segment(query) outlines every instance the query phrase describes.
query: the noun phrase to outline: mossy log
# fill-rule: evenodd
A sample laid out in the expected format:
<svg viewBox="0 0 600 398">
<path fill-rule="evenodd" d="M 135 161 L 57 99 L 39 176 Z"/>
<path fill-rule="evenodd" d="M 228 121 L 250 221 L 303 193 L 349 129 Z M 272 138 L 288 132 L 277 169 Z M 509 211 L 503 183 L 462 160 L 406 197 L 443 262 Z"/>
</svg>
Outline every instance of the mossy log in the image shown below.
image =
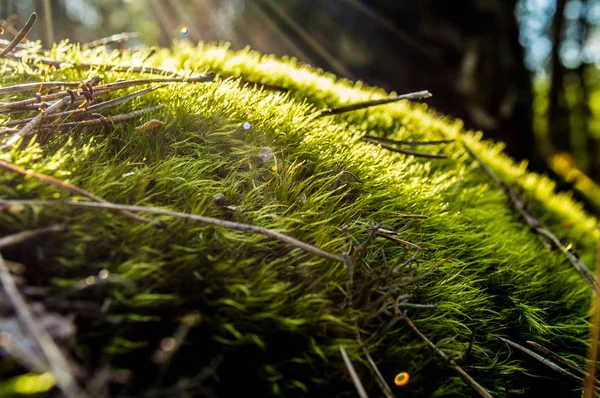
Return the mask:
<svg viewBox="0 0 600 398">
<path fill-rule="evenodd" d="M 24 127 L 15 120 L 40 114 L 37 101 L 18 114 L 8 103 L 33 98 L 37 89 L 1 95 L 0 121 L 4 124 L 0 176 L 0 236 L 51 227 L 29 239 L 2 247 L 2 257 L 34 318 L 56 342 L 71 367 L 62 370 L 91 396 L 356 396 L 345 353 L 368 396 L 469 397 L 475 393 L 456 371 L 457 365 L 492 396 L 580 396 L 581 386 L 504 343 L 499 336 L 525 346 L 532 340 L 582 368 L 586 362 L 591 288 L 561 252 L 544 243 L 513 207 L 505 190 L 489 177 L 465 145 L 528 203 L 529 211 L 565 244 L 570 244 L 589 268 L 595 263 L 596 221 L 566 193 L 555 194 L 552 180 L 529 172 L 503 154 L 502 145 L 483 140 L 481 133 L 464 131 L 460 122 L 437 114 L 424 103 L 406 100 L 327 116 L 321 110 L 397 95 L 356 82 L 347 81 L 289 59 L 278 59 L 250 51 L 232 52 L 225 46 L 177 44 L 146 59 L 147 51 L 108 52 L 104 47 L 85 50 L 64 42 L 43 56 L 61 62 L 61 70 L 51 70 L 46 82 L 77 83 L 100 77 L 89 94 L 77 96 L 77 84 L 71 85 L 75 113 L 43 116 L 28 134 L 12 139 Z M 66 389 L 26 325 L 20 324 L 6 292 L 0 299 L 0 395 L 41 393 L 56 396 Z M 101 85 L 150 77 L 151 68 L 166 70 L 190 80 L 166 82 L 113 107 L 85 113 L 81 110 L 155 84 L 102 92 Z M 1 87 L 41 82 L 47 69 L 35 55 L 0 64 Z M 423 151 L 444 156 L 428 157 L 391 151 L 377 137 L 407 141 L 443 141 Z M 115 210 L 110 204 L 150 207 L 162 211 L 129 213 Z M 47 85 L 40 92 L 42 102 L 51 102 L 51 92 L 64 88 Z M 394 386 L 394 376 L 407 371 L 411 379 L 402 387 Z M 418 333 L 430 340 L 447 358 L 427 346 Z M 29 354 L 36 367 L 19 356 L 18 349 Z M 189 79 L 213 71 L 215 79 Z M 64 205 L 73 203 L 100 202 L 99 206 Z"/>
</svg>

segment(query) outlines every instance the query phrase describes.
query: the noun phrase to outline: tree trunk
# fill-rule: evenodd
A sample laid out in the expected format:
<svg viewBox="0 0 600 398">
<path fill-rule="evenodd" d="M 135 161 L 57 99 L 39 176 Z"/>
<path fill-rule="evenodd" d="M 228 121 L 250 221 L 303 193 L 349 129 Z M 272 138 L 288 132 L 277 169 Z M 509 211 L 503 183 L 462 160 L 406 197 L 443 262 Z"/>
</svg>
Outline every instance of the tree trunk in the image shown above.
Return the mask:
<svg viewBox="0 0 600 398">
<path fill-rule="evenodd" d="M 334 4 L 328 0 L 317 0 L 309 4 L 292 0 L 278 4 L 279 8 L 292 16 L 302 31 L 286 25 L 281 16 L 281 10 L 277 13 L 273 11 L 271 0 L 257 0 L 284 34 L 300 47 L 303 54 L 295 53 L 290 47 L 289 52 L 276 54 L 308 58 L 317 66 L 345 77 L 352 77 L 399 93 L 427 89 L 435 95 L 426 101 L 441 112 L 463 119 L 467 128 L 483 130 L 488 137 L 504 141 L 507 146 L 507 152 L 516 158 L 535 160 L 535 142 L 531 124 L 533 96 L 530 78 L 523 62 L 523 50 L 519 42 L 519 30 L 514 11 L 517 0 L 499 2 L 468 0 L 453 2 L 438 0 L 411 1 L 407 0 L 347 0 Z M 261 51 L 274 52 L 260 43 Z M 272 41 L 280 41 L 275 35 Z"/>
<path fill-rule="evenodd" d="M 569 130 L 569 122 L 566 107 L 564 84 L 565 69 L 560 59 L 559 48 L 563 30 L 564 20 L 564 9 L 566 4 L 566 0 L 557 0 L 555 12 L 552 25 L 551 37 L 553 42 L 553 47 L 551 55 L 551 71 L 552 69 L 548 116 L 548 138 L 551 146 L 555 152 L 571 152 L 571 146 Z"/>
</svg>

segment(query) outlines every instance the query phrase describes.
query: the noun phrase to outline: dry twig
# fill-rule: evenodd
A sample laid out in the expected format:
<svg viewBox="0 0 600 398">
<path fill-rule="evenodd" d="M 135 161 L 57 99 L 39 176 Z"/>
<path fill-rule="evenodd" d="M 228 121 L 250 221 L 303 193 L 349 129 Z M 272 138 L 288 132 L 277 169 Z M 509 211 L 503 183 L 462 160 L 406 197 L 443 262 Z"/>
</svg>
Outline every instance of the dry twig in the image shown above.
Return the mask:
<svg viewBox="0 0 600 398">
<path fill-rule="evenodd" d="M 25 241 L 47 233 L 54 232 L 58 232 L 64 230 L 64 225 L 53 225 L 49 227 L 36 229 L 17 233 L 1 238 L 0 239 L 0 250 L 9 247 L 16 245 Z"/>
<path fill-rule="evenodd" d="M 339 351 L 340 351 L 345 364 L 360 398 L 368 398 L 368 396 L 348 356 L 343 346 L 339 345 Z"/>
<path fill-rule="evenodd" d="M 16 173 L 29 178 L 34 178 L 47 184 L 55 186 L 61 189 L 93 200 L 100 203 L 110 203 L 105 200 L 83 189 L 56 178 L 32 171 L 24 169 L 4 161 L 0 161 L 0 169 L 1 169 Z M 136 221 L 147 224 L 151 221 L 138 215 L 128 212 L 123 212 L 122 214 Z"/>
<path fill-rule="evenodd" d="M 69 371 L 70 367 L 69 363 L 59 348 L 43 326 L 39 325 L 36 321 L 23 297 L 18 290 L 16 285 L 6 265 L 4 258 L 0 255 L 0 281 L 7 296 L 14 308 L 17 316 L 22 325 L 32 337 L 45 357 L 50 369 L 55 377 L 56 383 L 66 396 L 70 398 L 75 398 L 86 397 L 87 395 L 77 384 L 74 377 Z"/>
<path fill-rule="evenodd" d="M 474 391 L 478 393 L 481 397 L 488 398 L 492 398 L 492 396 L 477 382 L 467 373 L 434 344 L 425 336 L 418 329 L 406 315 L 404 319 L 408 325 L 419 337 L 425 343 L 452 368 L 456 371 L 461 379 L 466 383 L 471 386 Z"/>
<path fill-rule="evenodd" d="M 583 378 L 579 377 L 564 369 L 548 359 L 508 339 L 500 337 L 496 337 L 497 339 L 514 348 L 528 355 L 543 364 L 547 367 L 576 382 L 579 383 L 583 382 Z"/>
<path fill-rule="evenodd" d="M 505 191 L 515 209 L 525 220 L 530 227 L 543 241 L 548 242 L 563 253 L 588 284 L 596 295 L 599 296 L 600 292 L 598 288 L 598 279 L 576 255 L 571 252 L 568 248 L 563 245 L 557 237 L 544 227 L 538 219 L 532 215 L 523 199 L 518 195 L 489 168 L 464 142 L 463 145 L 469 154 L 479 163 L 482 168 L 488 175 L 493 180 Z"/>
<path fill-rule="evenodd" d="M 0 52 L 0 58 L 4 57 L 10 53 L 24 38 L 29 32 L 35 23 L 37 18 L 37 13 L 33 12 L 30 17 L 23 27 L 18 33 L 14 39 Z"/>
<path fill-rule="evenodd" d="M 396 102 L 402 100 L 419 100 L 431 97 L 432 96 L 427 90 L 406 94 L 388 98 L 367 101 L 338 107 L 330 108 L 323 110 L 319 113 L 318 117 L 329 116 L 362 109 L 374 106 L 386 104 Z"/>
<path fill-rule="evenodd" d="M 101 209 L 119 212 L 123 211 L 140 212 L 169 216 L 184 219 L 197 221 L 209 225 L 263 235 L 275 240 L 285 243 L 292 247 L 297 248 L 325 259 L 333 261 L 345 263 L 345 259 L 283 234 L 266 228 L 208 217 L 155 208 L 140 206 L 125 205 L 103 202 L 85 202 L 63 201 L 27 200 L 0 200 L 0 204 L 9 205 L 54 206 L 64 206 Z"/>
<path fill-rule="evenodd" d="M 50 115 L 58 111 L 68 102 L 68 98 L 63 98 L 63 99 L 53 104 L 44 111 L 34 118 L 27 124 L 18 132 L 9 138 L 4 145 L 0 148 L 4 150 L 11 147 L 20 139 L 31 133 L 35 127 L 39 125 L 45 115 Z"/>
</svg>

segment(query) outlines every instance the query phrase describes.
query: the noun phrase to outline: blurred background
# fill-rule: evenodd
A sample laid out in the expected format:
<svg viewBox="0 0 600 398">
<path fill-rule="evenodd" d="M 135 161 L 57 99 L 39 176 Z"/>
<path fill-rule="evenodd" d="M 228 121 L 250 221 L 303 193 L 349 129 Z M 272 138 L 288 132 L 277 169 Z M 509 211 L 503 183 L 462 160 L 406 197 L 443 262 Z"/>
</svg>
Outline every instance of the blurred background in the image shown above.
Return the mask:
<svg viewBox="0 0 600 398">
<path fill-rule="evenodd" d="M 67 39 L 84 43 L 120 32 L 140 32 L 139 37 L 129 42 L 128 46 L 168 46 L 175 40 L 229 42 L 234 50 L 249 46 L 261 52 L 293 57 L 341 76 L 401 93 L 427 89 L 435 95 L 428 101 L 437 111 L 463 119 L 467 128 L 482 131 L 489 138 L 505 142 L 507 152 L 518 160 L 527 160 L 531 169 L 548 174 L 559 182 L 558 189 L 571 190 L 594 213 L 600 210 L 600 0 L 229 0 L 0 0 L 0 27 L 5 28 L 4 38 L 11 38 L 34 10 L 41 17 L 29 37 L 49 47 L 53 41 Z"/>
</svg>

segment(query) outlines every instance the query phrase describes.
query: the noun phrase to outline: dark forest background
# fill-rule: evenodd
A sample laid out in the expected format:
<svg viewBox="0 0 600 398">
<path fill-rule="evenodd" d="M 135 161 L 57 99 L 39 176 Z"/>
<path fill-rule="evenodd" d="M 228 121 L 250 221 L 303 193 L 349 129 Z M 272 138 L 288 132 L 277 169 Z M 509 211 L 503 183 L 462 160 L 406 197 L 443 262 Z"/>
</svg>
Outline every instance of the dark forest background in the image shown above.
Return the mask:
<svg viewBox="0 0 600 398">
<path fill-rule="evenodd" d="M 548 174 L 559 182 L 558 189 L 572 189 L 591 211 L 598 212 L 600 208 L 600 19 L 600 0 L 216 0 L 0 0 L 0 23 L 8 37 L 35 10 L 41 17 L 29 39 L 41 39 L 44 45 L 64 39 L 85 42 L 125 31 L 140 31 L 140 36 L 126 45 L 169 46 L 174 39 L 197 41 L 228 41 L 235 50 L 249 46 L 261 52 L 292 56 L 341 76 L 379 86 L 400 93 L 427 89 L 435 94 L 428 102 L 440 112 L 464 119 L 467 128 L 483 131 L 487 137 L 505 142 L 507 153 L 519 160 L 527 160 L 531 169 Z M 188 28 L 186 36 L 181 33 L 182 25 Z"/>
</svg>

